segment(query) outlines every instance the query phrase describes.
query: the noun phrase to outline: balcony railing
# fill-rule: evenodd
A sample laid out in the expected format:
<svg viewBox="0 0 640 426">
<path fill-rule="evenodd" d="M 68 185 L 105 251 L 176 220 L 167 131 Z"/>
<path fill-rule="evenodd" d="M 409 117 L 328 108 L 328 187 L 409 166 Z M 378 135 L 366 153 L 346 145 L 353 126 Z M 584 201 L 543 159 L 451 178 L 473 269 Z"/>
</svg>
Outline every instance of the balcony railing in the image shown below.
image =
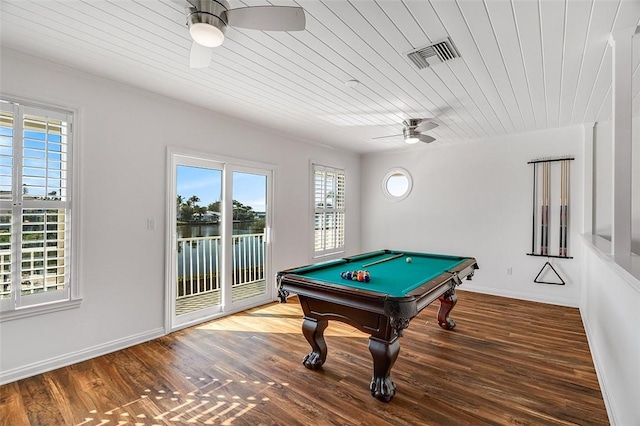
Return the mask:
<svg viewBox="0 0 640 426">
<path fill-rule="evenodd" d="M 185 298 L 206 293 L 219 292 L 220 288 L 221 260 L 221 237 L 217 236 L 203 237 L 178 238 L 178 260 L 177 299 Z M 233 235 L 232 240 L 232 290 L 234 294 L 246 294 L 238 290 L 243 286 L 264 281 L 265 245 L 264 233 Z M 249 296 L 239 296 L 240 298 L 251 297 Z"/>
<path fill-rule="evenodd" d="M 178 259 L 177 296 L 178 300 L 201 295 L 200 301 L 193 301 L 194 306 L 220 304 L 221 250 L 221 238 L 217 236 L 207 237 L 178 238 Z M 235 301 L 265 293 L 265 242 L 264 233 L 235 235 L 232 238 L 232 300 Z M 23 279 L 21 283 L 22 295 L 64 288 L 64 266 L 51 265 L 52 258 L 48 258 L 47 276 L 42 275 L 45 269 L 41 249 L 24 249 L 22 256 Z M 2 250 L 0 254 L 0 299 L 11 295 L 11 252 Z"/>
<path fill-rule="evenodd" d="M 41 247 L 23 248 L 21 254 L 21 264 L 22 278 L 20 282 L 21 295 L 33 294 L 64 289 L 66 282 L 66 273 L 64 253 L 55 248 L 47 248 L 45 257 L 45 251 Z M 12 263 L 12 254 L 11 250 L 2 250 L 0 253 L 0 299 L 10 297 L 11 293 L 12 279 L 11 265 Z"/>
</svg>

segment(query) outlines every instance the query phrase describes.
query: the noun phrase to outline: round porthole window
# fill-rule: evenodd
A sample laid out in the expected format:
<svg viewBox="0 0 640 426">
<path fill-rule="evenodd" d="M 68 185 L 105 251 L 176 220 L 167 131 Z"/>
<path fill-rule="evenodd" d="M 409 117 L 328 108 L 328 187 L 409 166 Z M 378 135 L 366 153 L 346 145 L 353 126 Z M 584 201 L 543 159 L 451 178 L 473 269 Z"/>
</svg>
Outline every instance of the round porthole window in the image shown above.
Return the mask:
<svg viewBox="0 0 640 426">
<path fill-rule="evenodd" d="M 383 193 L 389 198 L 395 200 L 401 200 L 407 197 L 411 191 L 412 187 L 412 181 L 411 176 L 407 170 L 400 168 L 393 168 L 385 176 L 383 182 Z"/>
</svg>

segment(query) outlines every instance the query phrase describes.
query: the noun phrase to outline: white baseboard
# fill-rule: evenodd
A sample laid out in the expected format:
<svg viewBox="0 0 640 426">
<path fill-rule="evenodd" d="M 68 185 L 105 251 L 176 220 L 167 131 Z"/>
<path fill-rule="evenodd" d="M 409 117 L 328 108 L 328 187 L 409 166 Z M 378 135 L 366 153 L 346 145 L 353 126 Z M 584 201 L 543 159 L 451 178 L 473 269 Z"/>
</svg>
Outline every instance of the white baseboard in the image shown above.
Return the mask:
<svg viewBox="0 0 640 426">
<path fill-rule="evenodd" d="M 579 308 L 579 301 L 561 299 L 542 296 L 538 294 L 526 293 L 494 288 L 468 285 L 464 281 L 461 286 L 456 288 L 456 291 L 460 290 L 510 298 L 535 302 L 544 303 L 568 307 Z"/>
<path fill-rule="evenodd" d="M 145 342 L 165 335 L 164 327 L 134 335 L 102 344 L 79 351 L 66 354 L 20 367 L 10 370 L 0 372 L 0 385 L 2 385 L 49 371 L 113 352 Z"/>
</svg>

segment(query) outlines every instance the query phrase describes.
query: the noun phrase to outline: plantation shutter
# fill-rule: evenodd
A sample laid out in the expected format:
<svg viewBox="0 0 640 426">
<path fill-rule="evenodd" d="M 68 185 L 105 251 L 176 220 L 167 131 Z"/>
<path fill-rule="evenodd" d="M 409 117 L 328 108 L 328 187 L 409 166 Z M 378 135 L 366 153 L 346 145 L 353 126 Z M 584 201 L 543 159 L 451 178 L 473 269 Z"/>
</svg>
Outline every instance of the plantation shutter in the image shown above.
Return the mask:
<svg viewBox="0 0 640 426">
<path fill-rule="evenodd" d="M 0 307 L 4 311 L 70 299 L 71 202 L 70 197 L 70 145 L 72 114 L 3 102 L 0 117 Z"/>
<path fill-rule="evenodd" d="M 314 256 L 320 256 L 344 251 L 345 221 L 345 174 L 344 170 L 331 167 L 313 164 L 314 219 Z"/>
</svg>

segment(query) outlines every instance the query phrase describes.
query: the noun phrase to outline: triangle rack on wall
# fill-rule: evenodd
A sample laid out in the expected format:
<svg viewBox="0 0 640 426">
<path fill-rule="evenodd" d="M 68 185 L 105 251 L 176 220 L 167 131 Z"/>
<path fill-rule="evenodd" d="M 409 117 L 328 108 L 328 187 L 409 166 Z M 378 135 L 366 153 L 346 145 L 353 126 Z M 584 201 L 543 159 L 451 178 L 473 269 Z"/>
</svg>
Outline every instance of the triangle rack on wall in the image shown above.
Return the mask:
<svg viewBox="0 0 640 426">
<path fill-rule="evenodd" d="M 558 273 L 551 263 L 548 260 L 543 266 L 534 280 L 535 283 L 549 284 L 560 285 L 565 285 L 565 283 L 561 276 Z M 543 281 L 539 279 L 547 267 L 551 269 L 555 275 L 560 281 L 561 282 L 555 282 Z"/>
</svg>

